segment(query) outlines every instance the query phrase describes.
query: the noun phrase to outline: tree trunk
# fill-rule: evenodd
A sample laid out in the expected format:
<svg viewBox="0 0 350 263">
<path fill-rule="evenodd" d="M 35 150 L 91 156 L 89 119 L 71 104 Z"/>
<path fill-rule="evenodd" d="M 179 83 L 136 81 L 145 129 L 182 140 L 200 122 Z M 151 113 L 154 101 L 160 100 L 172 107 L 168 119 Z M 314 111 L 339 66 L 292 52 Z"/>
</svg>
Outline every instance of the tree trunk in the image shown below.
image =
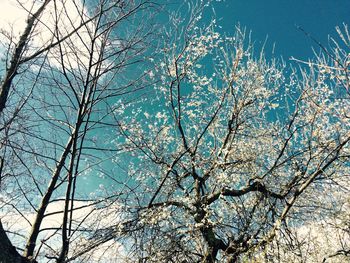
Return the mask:
<svg viewBox="0 0 350 263">
<path fill-rule="evenodd" d="M 36 12 L 27 20 L 27 24 L 24 31 L 21 36 L 14 52 L 11 59 L 10 64 L 6 71 L 5 75 L 2 82 L 0 86 L 0 115 L 5 107 L 12 82 L 14 78 L 17 74 L 17 70 L 20 64 L 21 57 L 24 51 L 29 38 L 32 31 L 35 25 L 35 21 L 40 17 L 46 6 L 51 0 L 46 0 Z"/>
<path fill-rule="evenodd" d="M 18 253 L 17 249 L 13 246 L 6 233 L 2 225 L 1 219 L 0 221 L 0 263 L 36 263 L 36 261 L 34 260 L 29 260 L 23 257 Z"/>
</svg>

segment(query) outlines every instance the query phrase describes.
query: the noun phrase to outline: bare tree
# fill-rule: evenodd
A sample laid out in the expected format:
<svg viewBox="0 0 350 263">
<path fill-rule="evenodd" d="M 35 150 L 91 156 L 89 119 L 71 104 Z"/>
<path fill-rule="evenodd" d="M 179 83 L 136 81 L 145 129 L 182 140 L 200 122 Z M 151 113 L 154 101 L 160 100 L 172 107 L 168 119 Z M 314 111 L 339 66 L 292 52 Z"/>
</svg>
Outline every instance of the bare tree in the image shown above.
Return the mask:
<svg viewBox="0 0 350 263">
<path fill-rule="evenodd" d="M 38 22 L 41 16 L 44 11 L 50 0 L 45 0 L 41 5 L 34 13 L 30 13 L 27 20 L 27 24 L 14 50 L 12 55 L 9 55 L 10 61 L 8 66 L 4 77 L 1 82 L 0 95 L 0 114 L 5 107 L 7 99 L 11 86 L 13 80 L 18 73 L 18 69 L 23 62 L 22 57 L 26 49 L 26 47 L 35 28 L 35 26 Z"/>
<path fill-rule="evenodd" d="M 66 262 L 82 257 L 108 240 L 98 238 L 109 227 L 116 226 L 121 218 L 121 202 L 129 194 L 112 164 L 118 151 L 112 141 L 112 134 L 115 123 L 111 115 L 125 103 L 137 96 L 137 91 L 146 87 L 147 66 L 146 51 L 150 50 L 151 36 L 155 34 L 152 18 L 156 12 L 155 4 L 147 1 L 101 1 L 91 3 L 70 1 L 44 1 L 34 14 L 30 10 L 27 26 L 13 53 L 2 84 L 1 97 L 2 126 L 1 131 L 1 172 L 2 182 L 1 211 L 1 251 L 0 262 L 27 262 L 46 261 Z M 101 182 L 100 189 L 95 186 L 85 189 L 84 177 L 89 177 L 89 181 Z M 101 226 L 99 215 L 108 214 L 110 220 Z M 103 181 L 113 184 L 113 191 L 103 185 Z M 89 191 L 97 190 L 94 196 L 89 196 Z M 110 178 L 104 181 L 98 177 Z"/>
</svg>

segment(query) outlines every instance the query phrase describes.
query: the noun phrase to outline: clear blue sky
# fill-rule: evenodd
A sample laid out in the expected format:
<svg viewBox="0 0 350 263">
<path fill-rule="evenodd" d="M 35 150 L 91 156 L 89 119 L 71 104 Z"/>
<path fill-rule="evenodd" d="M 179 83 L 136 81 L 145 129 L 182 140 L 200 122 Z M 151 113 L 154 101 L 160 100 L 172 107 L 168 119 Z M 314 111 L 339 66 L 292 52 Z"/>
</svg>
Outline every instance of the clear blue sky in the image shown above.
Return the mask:
<svg viewBox="0 0 350 263">
<path fill-rule="evenodd" d="M 311 45 L 316 45 L 301 32 L 296 28 L 296 24 L 308 32 L 322 43 L 327 45 L 327 38 L 329 34 L 333 36 L 336 35 L 335 26 L 345 23 L 350 26 L 350 0 L 226 0 L 214 4 L 218 20 L 218 24 L 222 26 L 222 30 L 226 32 L 232 32 L 233 28 L 238 22 L 249 30 L 252 30 L 252 39 L 257 42 L 263 42 L 268 35 L 267 51 L 271 51 L 273 43 L 276 43 L 275 55 L 280 56 L 281 54 L 285 60 L 293 56 L 302 59 L 306 59 L 312 56 Z"/>
</svg>

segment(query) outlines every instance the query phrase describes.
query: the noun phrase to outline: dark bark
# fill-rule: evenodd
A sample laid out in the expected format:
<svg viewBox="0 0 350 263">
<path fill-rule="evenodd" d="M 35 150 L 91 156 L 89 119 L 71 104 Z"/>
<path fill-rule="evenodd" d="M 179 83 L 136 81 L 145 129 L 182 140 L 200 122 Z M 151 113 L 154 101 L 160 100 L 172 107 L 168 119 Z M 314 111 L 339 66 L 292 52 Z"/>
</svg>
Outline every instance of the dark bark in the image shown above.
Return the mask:
<svg viewBox="0 0 350 263">
<path fill-rule="evenodd" d="M 26 248 L 24 252 L 24 256 L 28 258 L 33 256 L 37 238 L 39 234 L 40 227 L 45 214 L 46 209 L 49 203 L 54 190 L 58 179 L 62 169 L 69 154 L 73 141 L 74 133 L 70 138 L 60 159 L 60 161 L 57 165 L 47 189 L 47 190 L 41 201 L 41 203 L 36 215 L 34 223 L 32 227 L 31 233 L 27 241 Z"/>
<path fill-rule="evenodd" d="M 212 227 L 203 227 L 201 230 L 203 236 L 207 243 L 208 247 L 207 252 L 204 258 L 203 263 L 214 263 L 216 260 L 219 250 L 223 250 L 224 252 L 227 248 L 227 245 L 220 239 L 216 237 Z"/>
<path fill-rule="evenodd" d="M 17 74 L 17 70 L 21 63 L 21 58 L 30 37 L 30 35 L 35 25 L 35 22 L 44 10 L 46 6 L 51 0 L 46 0 L 38 10 L 27 20 L 27 24 L 25 29 L 21 36 L 13 54 L 11 59 L 10 64 L 6 71 L 5 77 L 2 81 L 0 88 L 0 115 L 6 106 L 8 95 L 14 78 Z"/>
<path fill-rule="evenodd" d="M 30 260 L 21 256 L 18 252 L 16 248 L 13 246 L 6 233 L 2 225 L 2 223 L 0 219 L 0 263 L 36 263 L 36 261 L 34 260 Z"/>
<path fill-rule="evenodd" d="M 251 192 L 259 192 L 267 196 L 270 196 L 277 199 L 284 200 L 285 196 L 279 193 L 276 193 L 269 190 L 261 183 L 259 182 L 253 182 L 253 183 L 241 189 L 235 190 L 237 189 L 231 189 L 225 188 L 212 194 L 208 196 L 207 201 L 208 204 L 210 204 L 217 200 L 220 196 L 220 195 L 224 196 L 239 197 Z"/>
</svg>

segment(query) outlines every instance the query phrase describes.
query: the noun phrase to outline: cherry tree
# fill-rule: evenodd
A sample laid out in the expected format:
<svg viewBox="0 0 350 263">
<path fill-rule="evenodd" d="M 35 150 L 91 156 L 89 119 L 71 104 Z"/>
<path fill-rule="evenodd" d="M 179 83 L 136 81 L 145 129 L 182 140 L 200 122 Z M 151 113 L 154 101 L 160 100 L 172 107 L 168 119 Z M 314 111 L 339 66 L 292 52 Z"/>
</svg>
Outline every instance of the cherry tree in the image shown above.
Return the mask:
<svg viewBox="0 0 350 263">
<path fill-rule="evenodd" d="M 201 17 L 208 15 L 202 6 L 184 6 L 173 18 L 162 52 L 150 77 L 159 80 L 153 95 L 123 110 L 124 118 L 116 118 L 126 149 L 136 148 L 129 157 L 129 175 L 140 187 L 134 197 L 135 234 L 131 242 L 134 256 L 143 262 L 275 262 L 282 258 L 282 253 L 294 253 L 294 260 L 307 257 L 312 252 L 299 246 L 306 254 L 300 256 L 290 244 L 296 244 L 298 239 L 291 233 L 301 233 L 304 227 L 309 229 L 326 218 L 327 210 L 335 214 L 343 203 L 334 193 L 341 189 L 348 189 L 349 161 L 349 75 L 348 35 L 339 35 L 345 39 L 346 50 L 337 46 L 326 56 L 316 58 L 316 62 L 307 62 L 310 67 L 297 69 L 288 66 L 282 61 L 265 59 L 264 52 L 255 53 L 250 34 L 240 27 L 235 28 L 235 35 L 229 36 L 221 33 L 214 18 L 209 25 L 202 22 Z"/>
<path fill-rule="evenodd" d="M 349 192 L 348 151 L 344 151 L 342 163 L 337 168 L 337 173 L 327 173 L 315 182 L 318 186 L 319 191 L 312 192 L 303 203 L 307 205 L 308 211 L 303 210 L 303 223 L 290 227 L 287 234 L 278 236 L 265 253 L 270 259 L 278 257 L 280 262 L 289 262 L 302 260 L 304 262 L 344 262 L 349 260 L 350 253 L 349 210 Z M 315 54 L 315 59 L 311 61 L 303 61 L 293 58 L 291 59 L 298 63 L 306 66 L 313 77 L 316 77 L 317 84 L 324 92 L 328 92 L 330 96 L 323 99 L 334 101 L 329 106 L 334 107 L 332 116 L 330 115 L 329 122 L 337 121 L 337 118 L 342 119 L 344 124 L 349 119 L 348 114 L 348 108 L 344 102 L 349 100 L 349 89 L 350 85 L 349 76 L 349 64 L 350 36 L 348 27 L 346 24 L 336 27 L 337 35 L 329 38 L 329 42 L 327 46 L 322 44 L 315 39 L 312 39 L 321 51 Z"/>
</svg>

